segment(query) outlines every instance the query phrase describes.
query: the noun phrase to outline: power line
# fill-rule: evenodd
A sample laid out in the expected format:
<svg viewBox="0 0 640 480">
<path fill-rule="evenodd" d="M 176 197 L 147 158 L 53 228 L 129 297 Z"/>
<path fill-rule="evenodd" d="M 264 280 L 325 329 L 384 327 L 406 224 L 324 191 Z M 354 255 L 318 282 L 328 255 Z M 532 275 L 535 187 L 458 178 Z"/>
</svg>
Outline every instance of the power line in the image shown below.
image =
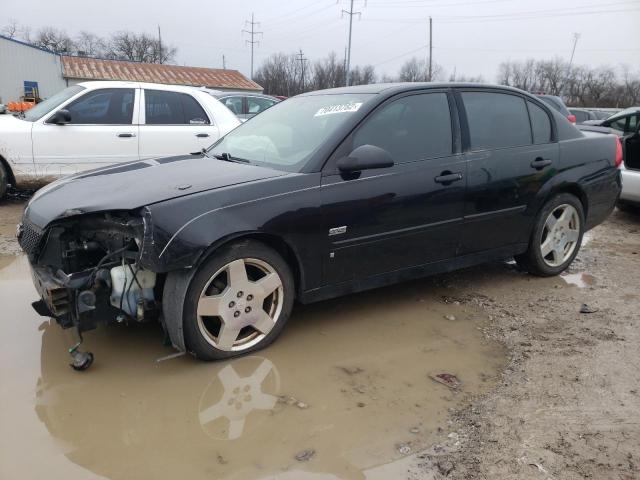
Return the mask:
<svg viewBox="0 0 640 480">
<path fill-rule="evenodd" d="M 245 26 L 250 25 L 251 29 L 249 30 L 243 29 L 242 32 L 250 35 L 251 39 L 244 41 L 251 46 L 251 80 L 253 80 L 254 68 L 254 46 L 260 42 L 254 39 L 257 35 L 258 36 L 262 37 L 263 32 L 255 31 L 255 27 L 259 26 L 259 22 L 254 22 L 254 15 L 252 12 L 251 21 L 245 21 Z"/>
<path fill-rule="evenodd" d="M 566 8 L 539 10 L 498 14 L 455 16 L 438 16 L 437 19 L 442 23 L 457 23 L 487 21 L 509 21 L 525 19 L 544 18 L 560 16 L 574 16 L 623 12 L 638 11 L 633 7 L 626 9 L 600 9 L 606 7 L 628 5 L 637 5 L 637 0 L 620 2 L 593 4 L 577 6 L 574 8 Z M 364 21 L 371 22 L 396 23 L 420 23 L 424 20 L 417 18 L 373 18 L 369 17 Z"/>
<path fill-rule="evenodd" d="M 361 15 L 361 12 L 354 12 L 354 0 L 350 0 L 350 7 L 349 11 L 343 9 L 341 13 L 344 17 L 345 14 L 349 16 L 349 23 L 348 46 L 347 53 L 346 66 L 345 85 L 349 87 L 351 74 L 350 73 L 351 50 L 352 36 L 352 32 L 353 18 L 356 14 L 360 19 Z"/>
<path fill-rule="evenodd" d="M 376 67 L 385 64 L 406 56 L 417 52 L 428 47 L 427 45 L 423 45 L 419 47 L 403 53 L 393 57 L 377 63 L 372 66 Z"/>
</svg>

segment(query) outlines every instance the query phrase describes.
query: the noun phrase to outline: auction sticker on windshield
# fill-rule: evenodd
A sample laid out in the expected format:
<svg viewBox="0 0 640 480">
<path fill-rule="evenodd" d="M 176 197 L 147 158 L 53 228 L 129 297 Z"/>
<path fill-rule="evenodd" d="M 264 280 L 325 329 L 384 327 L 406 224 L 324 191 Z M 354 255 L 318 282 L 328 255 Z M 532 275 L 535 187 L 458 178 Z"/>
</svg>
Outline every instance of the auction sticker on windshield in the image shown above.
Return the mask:
<svg viewBox="0 0 640 480">
<path fill-rule="evenodd" d="M 349 113 L 356 112 L 362 106 L 363 102 L 349 102 L 351 103 L 333 105 L 319 109 L 315 114 L 315 117 L 333 114 L 342 113 Z"/>
</svg>

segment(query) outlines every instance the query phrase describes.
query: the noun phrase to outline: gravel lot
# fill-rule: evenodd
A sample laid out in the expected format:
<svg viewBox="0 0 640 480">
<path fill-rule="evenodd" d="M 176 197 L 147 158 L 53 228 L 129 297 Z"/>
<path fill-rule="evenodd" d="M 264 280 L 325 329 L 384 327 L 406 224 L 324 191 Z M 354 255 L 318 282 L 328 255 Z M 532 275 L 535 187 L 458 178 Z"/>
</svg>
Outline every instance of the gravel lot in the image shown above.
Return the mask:
<svg viewBox="0 0 640 480">
<path fill-rule="evenodd" d="M 607 222 L 588 233 L 587 242 L 567 275 L 546 280 L 520 273 L 512 263 L 496 263 L 297 309 L 281 340 L 260 354 L 260 361 L 251 368 L 240 361 L 203 364 L 184 357 L 156 364 L 154 359 L 173 352 L 162 345 L 157 327 L 99 329 L 87 335 L 87 344 L 96 354 L 96 365 L 82 375 L 68 369 L 65 351 L 72 336 L 31 312 L 27 301 L 33 296 L 25 263 L 12 236 L 25 201 L 11 198 L 0 205 L 0 293 L 7 307 L 1 333 L 12 345 L 0 354 L 3 363 L 0 424 L 23 429 L 22 439 L 0 437 L 0 478 L 35 478 L 34 473 L 64 472 L 65 478 L 118 478 L 152 478 L 189 473 L 191 478 L 223 478 L 360 479 L 364 478 L 551 479 L 640 479 L 640 328 L 638 324 L 640 301 L 640 216 L 616 211 Z M 241 440 L 230 426 L 202 425 L 202 408 L 228 393 L 220 380 L 230 366 L 246 374 L 263 369 L 264 387 L 275 399 L 271 410 L 242 417 Z M 455 391 L 428 378 L 443 372 L 457 374 L 463 385 Z M 43 459 L 41 467 L 24 461 L 24 450 Z M 264 456 L 265 441 L 277 453 Z M 595 312 L 579 313 L 583 303 Z M 189 459 L 188 470 L 175 468 Z M 82 396 L 84 408 L 73 406 Z"/>
</svg>

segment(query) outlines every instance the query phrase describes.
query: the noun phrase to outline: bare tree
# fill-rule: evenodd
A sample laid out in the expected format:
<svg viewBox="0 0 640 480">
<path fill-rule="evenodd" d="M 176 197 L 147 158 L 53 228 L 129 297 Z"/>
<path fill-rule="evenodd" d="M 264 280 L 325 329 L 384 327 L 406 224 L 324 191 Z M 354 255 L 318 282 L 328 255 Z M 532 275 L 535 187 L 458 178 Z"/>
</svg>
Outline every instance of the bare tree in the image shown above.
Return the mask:
<svg viewBox="0 0 640 480">
<path fill-rule="evenodd" d="M 262 86 L 267 94 L 290 96 L 295 95 L 302 92 L 302 76 L 301 66 L 295 54 L 278 53 L 272 55 L 266 60 L 262 64 L 254 74 L 254 80 Z M 310 84 L 307 71 L 305 71 L 305 87 Z"/>
<path fill-rule="evenodd" d="M 107 44 L 105 53 L 108 58 L 151 63 L 172 63 L 178 50 L 174 47 L 166 44 L 161 44 L 156 38 L 144 33 L 139 34 L 127 31 L 122 31 L 112 35 Z"/>
<path fill-rule="evenodd" d="M 75 37 L 75 45 L 79 55 L 81 51 L 85 56 L 96 57 L 104 56 L 106 52 L 106 44 L 105 40 L 90 32 L 86 31 L 82 31 Z"/>
<path fill-rule="evenodd" d="M 366 65 L 362 67 L 358 66 L 351 70 L 350 80 L 352 85 L 364 85 L 369 84 L 376 83 L 376 77 L 375 70 L 374 66 L 370 65 Z"/>
<path fill-rule="evenodd" d="M 4 26 L 0 30 L 0 34 L 7 37 L 12 39 L 18 37 L 20 31 L 20 27 L 16 19 L 9 19 L 9 23 Z"/>
<path fill-rule="evenodd" d="M 476 76 L 458 75 L 454 73 L 449 78 L 448 82 L 471 83 L 483 83 L 485 82 L 484 78 L 480 75 Z"/>
<path fill-rule="evenodd" d="M 627 105 L 640 105 L 640 74 L 633 75 L 628 65 L 622 65 L 622 83 L 624 91 L 624 100 Z"/>
<path fill-rule="evenodd" d="M 406 82 L 424 82 L 429 81 L 429 73 L 428 62 L 424 59 L 418 59 L 414 57 L 405 62 L 402 66 L 399 73 L 399 81 Z M 432 68 L 432 76 L 431 81 L 443 80 L 444 72 L 441 66 L 436 63 L 433 63 Z"/>
<path fill-rule="evenodd" d="M 315 89 L 322 89 L 339 87 L 345 85 L 346 71 L 346 67 L 342 60 L 339 60 L 335 52 L 331 52 L 327 57 L 321 60 L 317 61 L 313 64 L 313 85 Z"/>
<path fill-rule="evenodd" d="M 66 53 L 75 51 L 75 46 L 74 42 L 68 34 L 63 30 L 57 29 L 53 27 L 45 27 L 37 31 L 35 38 L 32 43 L 37 46 L 50 50 L 57 53 Z"/>
</svg>

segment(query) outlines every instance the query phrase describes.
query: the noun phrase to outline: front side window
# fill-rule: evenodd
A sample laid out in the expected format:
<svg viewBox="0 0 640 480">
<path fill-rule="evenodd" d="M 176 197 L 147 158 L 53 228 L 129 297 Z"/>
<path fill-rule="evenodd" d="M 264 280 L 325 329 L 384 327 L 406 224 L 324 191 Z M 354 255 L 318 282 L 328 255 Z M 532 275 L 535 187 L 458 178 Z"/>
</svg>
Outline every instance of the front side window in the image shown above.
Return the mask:
<svg viewBox="0 0 640 480">
<path fill-rule="evenodd" d="M 63 90 L 48 98 L 25 112 L 24 119 L 33 122 L 43 117 L 43 116 L 57 108 L 57 107 L 85 89 L 84 87 L 78 85 L 74 85 Z"/>
<path fill-rule="evenodd" d="M 213 145 L 209 151 L 214 155 L 228 154 L 231 158 L 241 159 L 250 163 L 291 172 L 299 172 L 304 168 L 313 155 L 327 139 L 359 111 L 365 103 L 376 96 L 371 94 L 327 94 L 296 97 L 276 104 L 251 120 L 237 127 Z"/>
<path fill-rule="evenodd" d="M 404 97 L 387 104 L 372 114 L 353 136 L 353 148 L 368 144 L 380 147 L 388 152 L 396 163 L 404 163 L 441 156 L 450 155 L 452 151 L 452 137 L 451 120 L 448 100 L 446 93 L 430 93 Z"/>
<path fill-rule="evenodd" d="M 625 134 L 635 132 L 637 128 L 638 124 L 637 115 L 630 115 L 622 117 L 609 121 L 607 126 L 622 132 Z"/>
<path fill-rule="evenodd" d="M 471 149 L 478 150 L 520 146 L 531 144 L 532 137 L 528 114 L 524 99 L 515 95 L 487 92 L 463 92 L 462 97 L 465 107 L 469 130 Z"/>
<path fill-rule="evenodd" d="M 532 102 L 527 101 L 532 129 L 534 144 L 543 144 L 551 142 L 551 136 L 552 132 L 550 119 L 547 113 L 539 106 Z"/>
<path fill-rule="evenodd" d="M 145 90 L 145 124 L 150 125 L 201 125 L 210 123 L 206 114 L 197 101 L 190 95 L 184 93 L 155 90 Z"/>
<path fill-rule="evenodd" d="M 69 104 L 66 108 L 69 111 L 71 118 L 70 124 L 89 125 L 123 125 L 132 123 L 132 119 L 135 95 L 134 89 L 107 88 L 107 89 L 92 90 Z"/>
<path fill-rule="evenodd" d="M 259 113 L 267 109 L 275 104 L 276 102 L 272 100 L 266 98 L 254 97 L 247 97 L 248 113 L 254 115 Z"/>
</svg>

